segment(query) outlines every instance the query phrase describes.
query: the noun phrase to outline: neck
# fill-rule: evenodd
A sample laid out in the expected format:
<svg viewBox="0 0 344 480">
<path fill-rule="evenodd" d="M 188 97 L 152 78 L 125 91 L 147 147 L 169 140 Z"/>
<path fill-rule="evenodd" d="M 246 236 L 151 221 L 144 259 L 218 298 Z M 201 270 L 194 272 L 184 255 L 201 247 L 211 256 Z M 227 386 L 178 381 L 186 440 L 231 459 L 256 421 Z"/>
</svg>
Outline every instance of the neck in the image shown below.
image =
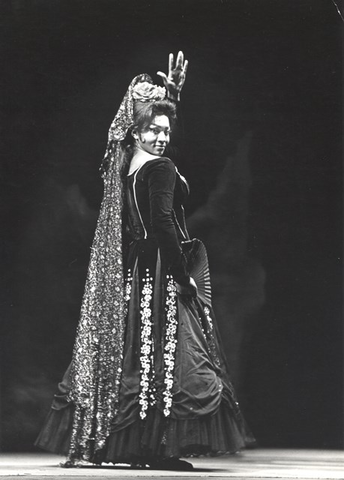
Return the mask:
<svg viewBox="0 0 344 480">
<path fill-rule="evenodd" d="M 154 155 L 150 153 L 146 152 L 146 151 L 139 147 L 136 147 L 134 151 L 133 159 L 135 157 L 145 158 L 149 159 L 150 158 L 158 158 L 158 155 Z"/>
<path fill-rule="evenodd" d="M 133 160 L 135 158 L 136 160 L 140 159 L 144 160 L 145 159 L 147 160 L 156 158 L 160 157 L 158 155 L 154 155 L 147 152 L 137 147 L 134 152 L 133 156 Z"/>
<path fill-rule="evenodd" d="M 139 168 L 140 166 L 149 161 L 154 159 L 159 158 L 159 156 L 153 155 L 147 152 L 140 149 L 136 149 L 130 162 L 129 171 L 129 175 Z"/>
</svg>

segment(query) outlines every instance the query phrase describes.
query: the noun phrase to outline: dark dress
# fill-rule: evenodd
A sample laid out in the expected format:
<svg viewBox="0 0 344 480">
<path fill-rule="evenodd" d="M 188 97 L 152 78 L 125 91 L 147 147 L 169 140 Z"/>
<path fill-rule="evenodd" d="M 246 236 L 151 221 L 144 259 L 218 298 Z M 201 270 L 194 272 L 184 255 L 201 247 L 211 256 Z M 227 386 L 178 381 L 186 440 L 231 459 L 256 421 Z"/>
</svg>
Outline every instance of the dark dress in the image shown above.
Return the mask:
<svg viewBox="0 0 344 480">
<path fill-rule="evenodd" d="M 115 419 L 104 451 L 93 460 L 117 463 L 143 462 L 158 458 L 207 454 L 216 455 L 236 451 L 253 442 L 239 408 L 228 374 L 211 304 L 177 291 L 178 285 L 187 286 L 190 279 L 186 259 L 181 247 L 182 243 L 189 240 L 185 224 L 183 204 L 188 194 L 188 185 L 169 158 L 162 157 L 147 162 L 127 177 L 125 219 L 126 254 L 126 297 L 128 307 L 118 413 Z M 36 443 L 40 447 L 57 453 L 68 454 L 73 410 L 73 404 L 67 400 L 69 385 L 68 369 L 54 399 L 51 411 Z"/>
</svg>

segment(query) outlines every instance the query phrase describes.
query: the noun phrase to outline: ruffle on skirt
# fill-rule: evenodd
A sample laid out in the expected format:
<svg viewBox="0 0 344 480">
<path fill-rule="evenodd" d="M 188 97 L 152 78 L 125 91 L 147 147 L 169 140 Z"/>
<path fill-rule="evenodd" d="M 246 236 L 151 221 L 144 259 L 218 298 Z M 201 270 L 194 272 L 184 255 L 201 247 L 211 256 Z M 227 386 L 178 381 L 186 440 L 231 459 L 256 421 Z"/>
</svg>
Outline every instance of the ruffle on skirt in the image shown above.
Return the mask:
<svg viewBox="0 0 344 480">
<path fill-rule="evenodd" d="M 58 410 L 51 408 L 47 416 L 43 427 L 40 432 L 38 437 L 35 442 L 35 446 L 39 447 L 50 452 L 67 456 L 69 452 L 70 442 L 72 430 L 74 410 L 74 406 L 69 403 L 66 407 Z"/>
<path fill-rule="evenodd" d="M 129 463 L 136 459 L 138 463 L 143 460 L 147 462 L 151 459 L 175 457 L 175 458 L 192 456 L 209 455 L 213 456 L 236 452 L 255 442 L 242 419 L 242 424 L 238 424 L 236 420 L 229 414 L 228 409 L 221 405 L 219 409 L 215 414 L 193 419 L 179 420 L 171 418 L 165 421 L 161 412 L 156 409 L 151 411 L 144 425 L 140 420 L 135 422 L 126 428 L 110 435 L 107 445 L 106 453 L 104 457 L 104 462 L 122 463 Z"/>
<path fill-rule="evenodd" d="M 121 430 L 110 434 L 106 447 L 103 452 L 97 452 L 97 456 L 93 459 L 94 463 L 106 462 L 111 463 L 149 463 L 150 459 L 207 455 L 213 456 L 236 452 L 254 443 L 254 439 L 247 427 L 241 415 L 237 418 L 229 408 L 225 399 L 216 413 L 192 419 L 177 420 L 172 418 L 166 419 L 161 411 L 155 409 L 151 409 L 145 421 L 138 419 Z M 74 405 L 70 404 L 61 410 L 51 409 L 49 413 L 44 426 L 35 444 L 39 447 L 58 454 L 68 455 Z"/>
</svg>

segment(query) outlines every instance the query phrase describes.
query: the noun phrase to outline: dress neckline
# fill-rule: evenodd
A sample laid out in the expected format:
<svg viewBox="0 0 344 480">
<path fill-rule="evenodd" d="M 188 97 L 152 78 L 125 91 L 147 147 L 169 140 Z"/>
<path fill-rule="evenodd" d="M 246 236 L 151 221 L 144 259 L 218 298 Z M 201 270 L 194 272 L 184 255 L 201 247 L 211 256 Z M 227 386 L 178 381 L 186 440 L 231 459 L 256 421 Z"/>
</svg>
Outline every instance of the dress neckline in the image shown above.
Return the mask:
<svg viewBox="0 0 344 480">
<path fill-rule="evenodd" d="M 141 162 L 134 170 L 130 172 L 130 169 L 129 172 L 127 175 L 128 177 L 131 176 L 140 170 L 145 164 L 158 159 L 160 159 L 163 157 L 155 156 L 152 158 L 148 158 Z"/>
</svg>

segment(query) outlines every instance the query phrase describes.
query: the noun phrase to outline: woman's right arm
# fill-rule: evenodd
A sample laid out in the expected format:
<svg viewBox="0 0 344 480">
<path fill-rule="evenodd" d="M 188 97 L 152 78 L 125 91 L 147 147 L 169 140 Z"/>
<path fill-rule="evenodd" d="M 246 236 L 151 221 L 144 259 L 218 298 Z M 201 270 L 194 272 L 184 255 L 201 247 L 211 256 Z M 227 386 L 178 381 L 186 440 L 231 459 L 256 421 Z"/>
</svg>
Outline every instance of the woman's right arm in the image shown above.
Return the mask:
<svg viewBox="0 0 344 480">
<path fill-rule="evenodd" d="M 176 282 L 187 287 L 190 282 L 190 277 L 186 269 L 184 257 L 176 230 L 173 218 L 173 208 L 174 190 L 176 178 L 176 171 L 173 162 L 167 158 L 162 159 L 147 166 L 150 212 L 151 223 L 153 232 L 160 250 L 163 259 L 174 278 Z"/>
<path fill-rule="evenodd" d="M 147 167 L 150 209 L 151 225 L 161 253 L 162 258 L 177 284 L 178 293 L 197 296 L 197 287 L 194 280 L 190 276 L 187 270 L 185 258 L 181 248 L 173 218 L 173 207 L 174 189 L 176 178 L 176 170 L 172 161 L 167 158 L 162 158 L 159 162 L 155 162 Z"/>
</svg>

